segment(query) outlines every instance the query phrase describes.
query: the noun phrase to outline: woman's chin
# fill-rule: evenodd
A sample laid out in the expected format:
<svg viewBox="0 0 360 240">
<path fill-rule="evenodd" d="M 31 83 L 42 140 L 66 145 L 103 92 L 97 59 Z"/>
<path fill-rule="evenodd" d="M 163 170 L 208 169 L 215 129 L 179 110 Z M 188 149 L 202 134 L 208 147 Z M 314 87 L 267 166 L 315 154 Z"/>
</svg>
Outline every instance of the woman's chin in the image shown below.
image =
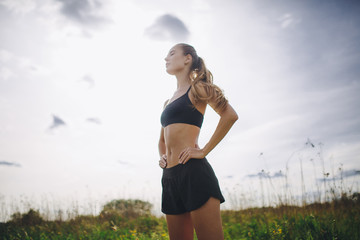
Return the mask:
<svg viewBox="0 0 360 240">
<path fill-rule="evenodd" d="M 173 70 L 172 72 L 171 69 L 166 69 L 166 72 L 171 75 L 174 75 L 175 74 Z"/>
</svg>

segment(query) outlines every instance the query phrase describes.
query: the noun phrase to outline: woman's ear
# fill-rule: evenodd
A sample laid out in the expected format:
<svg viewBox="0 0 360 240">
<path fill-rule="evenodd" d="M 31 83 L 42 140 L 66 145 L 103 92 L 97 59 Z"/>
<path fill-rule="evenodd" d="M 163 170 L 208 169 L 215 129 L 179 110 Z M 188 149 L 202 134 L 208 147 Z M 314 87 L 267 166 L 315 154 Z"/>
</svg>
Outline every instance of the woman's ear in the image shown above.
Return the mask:
<svg viewBox="0 0 360 240">
<path fill-rule="evenodd" d="M 185 57 L 185 64 L 188 64 L 192 62 L 192 58 L 191 54 L 187 54 Z"/>
</svg>

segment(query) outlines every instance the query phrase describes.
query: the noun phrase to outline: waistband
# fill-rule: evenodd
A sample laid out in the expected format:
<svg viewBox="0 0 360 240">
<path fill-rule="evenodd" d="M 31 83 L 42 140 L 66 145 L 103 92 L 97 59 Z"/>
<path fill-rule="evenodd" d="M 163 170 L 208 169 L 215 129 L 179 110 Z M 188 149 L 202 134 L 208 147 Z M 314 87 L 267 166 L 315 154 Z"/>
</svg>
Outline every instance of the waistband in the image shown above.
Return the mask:
<svg viewBox="0 0 360 240">
<path fill-rule="evenodd" d="M 192 159 L 194 158 L 188 160 L 188 162 L 184 164 L 179 164 L 174 166 L 170 168 L 164 168 L 163 171 L 163 177 L 167 178 L 171 178 L 177 176 L 187 169 L 193 167 L 207 163 L 207 159 L 206 158 L 200 159 Z"/>
</svg>

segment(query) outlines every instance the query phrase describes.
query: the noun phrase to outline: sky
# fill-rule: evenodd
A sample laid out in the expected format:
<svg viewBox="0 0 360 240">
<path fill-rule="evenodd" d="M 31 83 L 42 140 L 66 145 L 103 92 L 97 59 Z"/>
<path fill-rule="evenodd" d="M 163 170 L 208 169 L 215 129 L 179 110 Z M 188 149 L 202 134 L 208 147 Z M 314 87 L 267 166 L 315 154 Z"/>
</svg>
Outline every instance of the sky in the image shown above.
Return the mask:
<svg viewBox="0 0 360 240">
<path fill-rule="evenodd" d="M 146 0 L 0 0 L 0 184 L 1 218 L 6 219 L 13 211 L 26 209 L 19 199 L 24 199 L 44 211 L 56 212 L 56 208 L 76 205 L 85 211 L 98 212 L 102 203 L 117 198 L 139 198 L 153 203 L 155 211 L 159 212 L 161 191 L 161 170 L 158 165 L 159 156 L 157 147 L 161 125 L 160 116 L 164 101 L 172 96 L 176 88 L 176 79 L 166 73 L 164 59 L 171 47 L 181 41 L 194 46 L 214 76 L 214 81 L 224 92 L 230 103 L 239 115 L 239 119 L 227 135 L 207 157 L 214 169 L 227 200 L 222 208 L 241 208 L 258 203 L 273 205 L 272 194 L 288 194 L 290 190 L 293 197 L 315 195 L 326 181 L 351 192 L 359 191 L 360 159 L 360 26 L 360 5 L 358 1 L 344 0 L 267 1 L 263 0 L 188 0 L 182 1 Z M 215 129 L 220 117 L 208 106 L 199 140 L 200 147 L 205 145 Z"/>
</svg>

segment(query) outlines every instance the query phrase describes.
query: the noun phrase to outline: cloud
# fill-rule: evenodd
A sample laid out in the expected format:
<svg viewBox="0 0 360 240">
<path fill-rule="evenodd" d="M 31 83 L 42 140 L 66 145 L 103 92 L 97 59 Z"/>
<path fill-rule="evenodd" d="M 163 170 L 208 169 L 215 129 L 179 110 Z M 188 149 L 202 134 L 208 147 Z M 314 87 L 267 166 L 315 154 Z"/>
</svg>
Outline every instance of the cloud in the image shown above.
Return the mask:
<svg viewBox="0 0 360 240">
<path fill-rule="evenodd" d="M 130 165 L 130 163 L 126 161 L 118 160 L 118 163 L 122 165 Z"/>
<path fill-rule="evenodd" d="M 86 121 L 89 122 L 97 124 L 101 125 L 99 124 L 101 124 L 101 120 L 98 118 L 87 118 Z"/>
<path fill-rule="evenodd" d="M 63 125 L 66 125 L 66 123 L 60 118 L 54 115 L 53 116 L 53 124 L 48 128 L 51 130 Z"/>
<path fill-rule="evenodd" d="M 279 172 L 274 173 L 272 177 L 270 178 L 275 178 L 284 177 L 286 176 L 282 173 L 281 169 Z"/>
<path fill-rule="evenodd" d="M 4 0 L 0 1 L 0 6 L 2 5 L 4 6 L 11 11 L 17 13 L 26 13 L 31 11 L 35 9 L 36 7 L 36 2 L 31 0 L 15 0 L 17 1 L 11 0 Z"/>
<path fill-rule="evenodd" d="M 345 171 L 342 173 L 343 177 L 350 177 L 358 175 L 360 175 L 360 170 L 358 170 L 352 169 L 354 170 L 349 170 Z"/>
<path fill-rule="evenodd" d="M 262 171 L 256 174 L 250 174 L 245 177 L 252 178 L 260 177 L 267 178 L 274 178 L 285 177 L 285 176 L 282 172 L 281 170 L 277 172 L 276 172 L 271 176 L 272 175 L 268 172 L 265 172 L 263 169 Z"/>
<path fill-rule="evenodd" d="M 189 35 L 189 31 L 185 25 L 180 19 L 175 16 L 168 14 L 166 14 L 161 16 L 156 20 L 154 24 L 153 24 L 145 30 L 145 35 L 146 35 L 152 39 L 157 40 L 166 40 L 185 41 L 188 39 Z"/>
<path fill-rule="evenodd" d="M 0 161 L 0 165 L 8 166 L 13 167 L 21 167 L 21 165 L 17 163 L 10 162 L 4 161 Z"/>
<path fill-rule="evenodd" d="M 299 18 L 295 18 L 292 14 L 288 13 L 285 14 L 278 19 L 279 23 L 280 21 L 281 27 L 281 28 L 285 29 L 291 27 L 292 27 L 296 24 L 300 23 L 301 21 L 301 19 Z"/>
<path fill-rule="evenodd" d="M 62 3 L 61 13 L 65 16 L 72 20 L 82 24 L 88 25 L 95 24 L 103 23 L 107 21 L 104 17 L 98 15 L 96 11 L 96 10 L 101 9 L 102 5 L 101 1 L 95 0 L 92 1 L 88 0 L 56 0 Z"/>
<path fill-rule="evenodd" d="M 87 75 L 85 75 L 82 79 L 82 81 L 86 82 L 87 83 L 88 83 L 89 88 L 91 88 L 95 85 L 95 81 L 94 80 L 91 76 Z"/>
<path fill-rule="evenodd" d="M 351 170 L 342 171 L 342 172 L 338 174 L 333 177 L 328 177 L 331 175 L 328 173 L 325 174 L 325 178 L 321 178 L 317 179 L 317 181 L 324 182 L 344 179 L 345 178 L 347 178 L 360 175 L 360 170 L 353 169 Z"/>
<path fill-rule="evenodd" d="M 351 170 L 348 170 L 343 172 L 342 175 L 342 176 L 346 178 L 348 177 L 357 176 L 355 175 L 360 175 L 360 170 L 356 170 L 355 169 Z"/>
<path fill-rule="evenodd" d="M 257 173 L 258 174 L 252 174 L 246 175 L 246 177 L 251 178 L 261 177 L 266 178 L 274 178 L 285 177 L 285 173 L 284 175 L 281 170 L 277 172 L 276 172 L 271 176 L 272 175 L 268 172 L 265 172 L 263 169 L 262 171 Z"/>
<path fill-rule="evenodd" d="M 22 74 L 31 74 L 35 70 L 32 68 L 36 67 L 31 61 L 30 59 L 22 56 L 17 55 L 12 52 L 5 49 L 0 48 L 0 80 L 8 80 L 14 77 L 19 76 Z"/>
</svg>

